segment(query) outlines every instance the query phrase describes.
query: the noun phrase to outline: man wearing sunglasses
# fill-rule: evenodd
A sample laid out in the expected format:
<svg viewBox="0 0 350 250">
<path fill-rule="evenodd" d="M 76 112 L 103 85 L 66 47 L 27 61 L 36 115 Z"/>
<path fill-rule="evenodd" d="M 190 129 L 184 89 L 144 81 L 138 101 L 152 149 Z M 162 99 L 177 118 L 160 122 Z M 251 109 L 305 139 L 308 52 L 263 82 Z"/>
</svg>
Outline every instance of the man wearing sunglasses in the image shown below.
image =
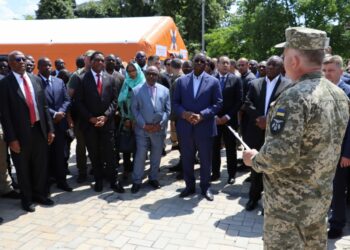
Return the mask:
<svg viewBox="0 0 350 250">
<path fill-rule="evenodd" d="M 19 51 L 14 51 L 9 54 L 9 62 L 12 72 L 0 81 L 1 105 L 1 121 L 3 126 L 4 136 L 6 141 L 9 145 L 12 157 L 16 170 L 21 196 L 22 207 L 25 211 L 34 212 L 35 208 L 33 202 L 45 205 L 54 205 L 53 201 L 47 197 L 47 190 L 46 186 L 47 182 L 47 150 L 49 145 L 53 142 L 54 136 L 54 129 L 52 120 L 48 109 L 44 92 L 41 86 L 41 80 L 37 77 L 31 74 L 26 73 L 25 57 L 23 53 Z"/>
<path fill-rule="evenodd" d="M 215 116 L 222 107 L 223 100 L 218 79 L 211 76 L 204 72 L 206 64 L 206 57 L 202 54 L 197 54 L 194 58 L 194 68 L 193 73 L 183 76 L 178 79 L 172 100 L 175 114 L 178 118 L 176 126 L 178 136 L 180 143 L 180 149 L 183 163 L 184 179 L 187 187 L 181 192 L 180 197 L 186 197 L 195 193 L 195 181 L 194 170 L 195 154 L 198 149 L 200 161 L 200 185 L 203 197 L 212 202 L 214 198 L 210 190 L 210 179 L 212 159 L 212 149 L 213 139 L 217 134 L 217 129 L 215 121 Z"/>
</svg>

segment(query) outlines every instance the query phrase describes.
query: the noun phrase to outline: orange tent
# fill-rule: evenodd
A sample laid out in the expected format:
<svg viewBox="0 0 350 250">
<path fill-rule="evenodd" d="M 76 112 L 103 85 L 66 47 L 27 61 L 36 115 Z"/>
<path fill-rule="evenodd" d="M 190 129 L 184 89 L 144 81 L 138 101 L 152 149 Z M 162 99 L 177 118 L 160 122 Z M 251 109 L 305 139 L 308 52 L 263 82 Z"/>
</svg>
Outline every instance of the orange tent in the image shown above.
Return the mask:
<svg viewBox="0 0 350 250">
<path fill-rule="evenodd" d="M 101 51 L 106 55 L 112 53 L 120 56 L 123 61 L 128 61 L 134 58 L 137 51 L 141 50 L 145 51 L 148 56 L 153 55 L 158 55 L 163 59 L 169 56 L 170 53 L 175 53 L 187 60 L 188 54 L 184 42 L 172 18 L 159 16 L 160 17 L 111 18 L 97 18 L 61 19 L 39 20 L 0 20 L 0 26 L 2 29 L 0 43 L 0 54 L 5 55 L 14 50 L 19 50 L 26 54 L 32 55 L 36 60 L 43 56 L 47 56 L 53 61 L 58 58 L 64 59 L 67 69 L 71 71 L 75 70 L 75 60 L 77 56 L 81 55 L 87 50 L 92 49 Z"/>
</svg>

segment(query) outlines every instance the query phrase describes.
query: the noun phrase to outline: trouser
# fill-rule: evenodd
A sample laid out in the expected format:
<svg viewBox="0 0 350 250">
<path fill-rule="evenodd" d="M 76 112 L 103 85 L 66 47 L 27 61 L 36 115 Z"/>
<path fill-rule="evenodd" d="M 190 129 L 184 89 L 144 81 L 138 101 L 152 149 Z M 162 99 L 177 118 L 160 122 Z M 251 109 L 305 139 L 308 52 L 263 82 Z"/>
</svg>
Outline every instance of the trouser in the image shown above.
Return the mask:
<svg viewBox="0 0 350 250">
<path fill-rule="evenodd" d="M 343 229 L 346 223 L 346 195 L 347 181 L 349 176 L 350 170 L 349 168 L 343 168 L 338 164 L 333 182 L 333 196 L 331 206 L 331 216 L 329 221 L 330 225 L 330 228 L 339 229 Z"/>
<path fill-rule="evenodd" d="M 236 174 L 237 164 L 237 159 L 236 140 L 234 136 L 225 125 L 219 125 L 218 127 L 217 125 L 218 134 L 214 137 L 213 146 L 212 168 L 212 172 L 213 176 L 220 176 L 221 158 L 220 149 L 221 151 L 221 138 L 223 138 L 225 145 L 226 151 L 227 165 L 227 169 L 229 177 L 233 177 L 234 178 Z"/>
<path fill-rule="evenodd" d="M 78 120 L 76 121 L 75 122 L 74 131 L 76 139 L 76 159 L 79 175 L 86 175 L 87 173 L 87 163 L 86 150 L 86 146 L 85 137 L 83 132 L 80 127 L 80 121 Z"/>
<path fill-rule="evenodd" d="M 258 173 L 252 169 L 251 170 L 251 183 L 249 193 L 249 199 L 258 202 L 256 201 L 260 200 L 263 189 L 263 175 L 262 173 Z"/>
<path fill-rule="evenodd" d="M 150 169 L 149 180 L 158 180 L 158 175 L 161 158 L 162 151 L 165 134 L 161 133 L 146 133 L 145 131 L 145 135 L 140 135 L 136 134 L 136 151 L 134 161 L 134 165 L 132 177 L 133 179 L 133 183 L 140 184 L 142 183 L 142 179 L 144 172 L 146 158 L 149 147 L 150 149 Z"/>
<path fill-rule="evenodd" d="M 114 149 L 115 144 L 114 137 L 114 130 L 107 130 L 103 128 L 96 128 L 92 125 L 89 125 L 84 132 L 87 147 L 92 164 L 94 175 L 95 181 L 103 181 L 104 171 L 109 178 L 110 184 L 114 184 L 116 181 L 116 161 Z"/>
<path fill-rule="evenodd" d="M 67 182 L 66 181 L 66 170 L 65 159 L 66 139 L 66 135 L 65 131 L 63 131 L 56 126 L 55 129 L 55 138 L 53 142 L 49 147 L 49 167 L 50 175 L 55 178 L 58 184 Z"/>
<path fill-rule="evenodd" d="M 7 158 L 7 146 L 3 138 L 3 133 L 1 129 L 0 132 L 0 195 L 5 194 L 13 190 L 12 185 L 11 187 L 12 181 L 9 174 Z"/>
<path fill-rule="evenodd" d="M 296 222 L 288 222 L 275 217 L 273 215 L 265 213 L 264 218 L 264 231 L 263 235 L 264 245 L 264 249 L 271 250 L 277 249 L 300 250 L 327 250 L 327 227 L 326 218 L 322 218 L 320 221 L 307 226 L 304 226 Z M 300 221 L 304 221 L 302 217 L 300 217 Z"/>
<path fill-rule="evenodd" d="M 47 160 L 48 148 L 47 141 L 42 134 L 41 127 L 38 121 L 31 129 L 29 136 L 29 142 L 25 145 L 21 145 L 21 150 L 18 154 L 12 151 L 11 152 L 12 157 L 16 170 L 19 188 L 20 188 L 22 201 L 25 202 L 31 202 L 33 197 L 47 197 L 47 177 L 48 179 Z"/>
</svg>

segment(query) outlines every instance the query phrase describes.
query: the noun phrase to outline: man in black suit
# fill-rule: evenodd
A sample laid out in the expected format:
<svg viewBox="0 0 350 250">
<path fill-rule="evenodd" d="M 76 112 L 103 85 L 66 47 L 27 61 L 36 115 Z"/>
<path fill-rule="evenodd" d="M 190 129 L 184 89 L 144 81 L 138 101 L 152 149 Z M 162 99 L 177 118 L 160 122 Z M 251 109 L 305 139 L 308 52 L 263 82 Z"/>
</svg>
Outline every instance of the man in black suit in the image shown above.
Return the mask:
<svg viewBox="0 0 350 250">
<path fill-rule="evenodd" d="M 281 73 L 283 68 L 283 60 L 278 56 L 273 56 L 268 59 L 266 69 L 266 77 L 257 79 L 252 81 L 244 104 L 242 108 L 247 118 L 245 141 L 249 147 L 259 150 L 264 143 L 266 124 L 266 118 L 271 102 L 275 101 L 282 91 L 286 89 L 290 83 L 290 81 L 282 77 Z M 251 184 L 249 194 L 249 200 L 246 205 L 246 210 L 249 211 L 255 209 L 261 196 L 263 189 L 262 174 L 251 170 Z"/>
<path fill-rule="evenodd" d="M 38 59 L 38 64 L 39 76 L 42 80 L 42 84 L 45 94 L 50 114 L 53 120 L 55 131 L 55 139 L 49 148 L 49 171 L 51 176 L 54 177 L 58 188 L 68 192 L 72 192 L 72 188 L 67 184 L 66 177 L 65 152 L 67 143 L 66 136 L 66 132 L 68 128 L 68 125 L 66 117 L 67 112 L 70 102 L 64 82 L 60 79 L 50 75 L 52 67 L 50 59 L 46 57 Z"/>
<path fill-rule="evenodd" d="M 110 179 L 110 185 L 113 190 L 120 193 L 125 192 L 120 183 L 116 181 L 116 161 L 114 151 L 114 138 L 115 122 L 114 117 L 117 106 L 117 99 L 119 92 L 115 79 L 103 71 L 104 67 L 104 55 L 98 51 L 91 54 L 91 70 L 85 73 L 76 92 L 76 101 L 78 113 L 81 120 L 81 127 L 85 136 L 87 147 L 94 171 L 95 183 L 94 190 L 100 193 L 103 189 L 103 181 L 104 165 L 106 165 L 106 172 Z"/>
<path fill-rule="evenodd" d="M 223 98 L 223 108 L 218 113 L 216 117 L 216 122 L 218 134 L 214 138 L 213 147 L 212 172 L 211 181 L 217 181 L 220 177 L 221 155 L 220 157 L 221 141 L 222 137 L 225 143 L 227 160 L 228 180 L 228 184 L 232 184 L 235 182 L 235 178 L 237 165 L 237 161 L 236 140 L 233 134 L 231 133 L 226 125 L 231 126 L 236 130 L 238 126 L 238 112 L 242 104 L 242 83 L 240 78 L 229 72 L 230 68 L 230 59 L 226 56 L 221 56 L 218 61 L 218 73 L 215 77 L 219 80 Z"/>
<path fill-rule="evenodd" d="M 48 109 L 44 92 L 41 86 L 41 82 L 40 78 L 26 73 L 25 57 L 23 53 L 19 51 L 14 51 L 9 54 L 9 64 L 12 70 L 10 74 L 0 81 L 1 120 L 5 138 L 11 150 L 12 157 L 16 170 L 21 196 L 22 208 L 27 211 L 34 213 L 35 209 L 32 203 L 33 201 L 45 205 L 54 205 L 53 201 L 47 197 L 47 190 L 46 186 L 47 180 L 47 150 L 49 145 L 53 142 L 54 136 L 54 129 L 51 117 Z"/>
</svg>

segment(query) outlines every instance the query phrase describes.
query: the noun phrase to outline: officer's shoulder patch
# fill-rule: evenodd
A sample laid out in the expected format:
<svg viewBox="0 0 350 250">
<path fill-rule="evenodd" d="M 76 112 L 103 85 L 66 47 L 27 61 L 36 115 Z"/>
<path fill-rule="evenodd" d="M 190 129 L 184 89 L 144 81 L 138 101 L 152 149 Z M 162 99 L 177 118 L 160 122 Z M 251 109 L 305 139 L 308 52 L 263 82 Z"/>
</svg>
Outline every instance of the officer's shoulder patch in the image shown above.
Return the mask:
<svg viewBox="0 0 350 250">
<path fill-rule="evenodd" d="M 270 130 L 273 135 L 279 134 L 283 129 L 285 124 L 286 116 L 286 112 L 284 108 L 278 108 L 275 115 L 271 120 L 270 125 Z"/>
</svg>

